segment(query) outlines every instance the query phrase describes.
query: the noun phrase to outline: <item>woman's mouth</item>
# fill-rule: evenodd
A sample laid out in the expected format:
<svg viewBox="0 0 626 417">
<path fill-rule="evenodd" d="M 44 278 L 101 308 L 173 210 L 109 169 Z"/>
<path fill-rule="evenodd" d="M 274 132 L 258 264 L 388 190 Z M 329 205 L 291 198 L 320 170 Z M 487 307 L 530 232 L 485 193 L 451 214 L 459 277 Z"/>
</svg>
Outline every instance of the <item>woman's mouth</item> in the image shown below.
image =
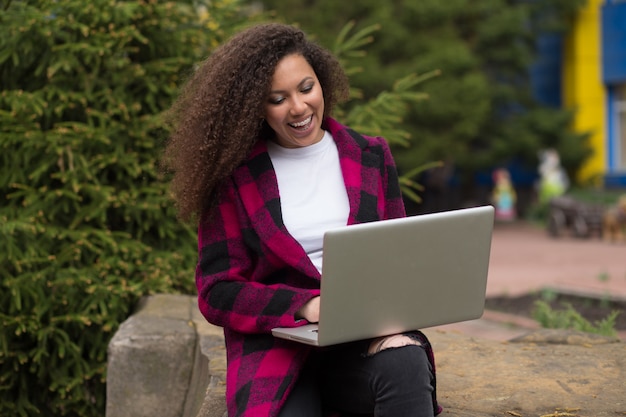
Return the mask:
<svg viewBox="0 0 626 417">
<path fill-rule="evenodd" d="M 299 122 L 295 123 L 289 123 L 289 126 L 298 130 L 305 130 L 308 128 L 312 121 L 312 115 L 307 118 Z"/>
</svg>

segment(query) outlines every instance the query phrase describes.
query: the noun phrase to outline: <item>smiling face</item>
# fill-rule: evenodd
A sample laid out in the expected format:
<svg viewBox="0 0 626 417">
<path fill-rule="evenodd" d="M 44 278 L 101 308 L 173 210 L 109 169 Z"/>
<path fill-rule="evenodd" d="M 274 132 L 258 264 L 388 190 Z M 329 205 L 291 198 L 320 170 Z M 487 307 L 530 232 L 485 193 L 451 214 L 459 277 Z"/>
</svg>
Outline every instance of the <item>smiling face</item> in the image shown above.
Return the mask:
<svg viewBox="0 0 626 417">
<path fill-rule="evenodd" d="M 275 141 L 283 147 L 291 148 L 308 146 L 318 142 L 322 139 L 324 132 L 321 127 L 324 113 L 324 98 L 322 88 L 313 69 L 303 56 L 296 54 L 288 55 L 278 62 L 272 80 L 271 91 L 264 108 L 265 118 L 267 122 L 276 134 Z"/>
</svg>

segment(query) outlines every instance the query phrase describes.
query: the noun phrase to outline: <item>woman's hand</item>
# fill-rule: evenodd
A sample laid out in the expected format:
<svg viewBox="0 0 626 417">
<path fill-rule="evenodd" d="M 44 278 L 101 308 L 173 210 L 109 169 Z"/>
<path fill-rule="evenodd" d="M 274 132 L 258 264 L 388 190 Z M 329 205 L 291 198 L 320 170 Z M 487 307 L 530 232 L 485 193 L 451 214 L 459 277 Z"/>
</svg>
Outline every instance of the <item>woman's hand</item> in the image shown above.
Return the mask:
<svg viewBox="0 0 626 417">
<path fill-rule="evenodd" d="M 304 319 L 311 323 L 315 323 L 319 322 L 320 298 L 318 295 L 310 300 L 301 308 L 296 312 L 296 319 Z"/>
</svg>

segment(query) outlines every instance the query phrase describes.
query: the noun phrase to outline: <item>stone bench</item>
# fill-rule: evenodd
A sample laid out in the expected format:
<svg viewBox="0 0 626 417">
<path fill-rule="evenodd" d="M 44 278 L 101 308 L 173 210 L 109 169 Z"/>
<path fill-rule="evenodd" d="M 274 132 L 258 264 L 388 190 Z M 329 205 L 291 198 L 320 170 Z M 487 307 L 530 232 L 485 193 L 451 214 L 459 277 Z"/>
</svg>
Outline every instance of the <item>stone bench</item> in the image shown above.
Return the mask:
<svg viewBox="0 0 626 417">
<path fill-rule="evenodd" d="M 516 416 L 587 416 L 606 417 L 626 414 L 626 344 L 615 338 L 607 338 L 569 331 L 539 330 L 511 342 L 500 342 L 474 338 L 463 334 L 425 329 L 434 347 L 437 365 L 439 400 L 444 409 L 441 417 Z M 136 312 L 122 324 L 109 345 L 106 417 L 225 417 L 224 380 L 226 366 L 222 330 L 207 323 L 198 312 L 195 297 L 171 295 L 155 295 L 142 300 Z"/>
<path fill-rule="evenodd" d="M 110 342 L 108 352 L 106 417 L 195 417 L 199 415 L 206 417 L 221 417 L 225 415 L 225 374 L 226 364 L 222 329 L 209 324 L 199 313 L 195 297 L 176 295 L 154 295 L 141 300 L 135 313 L 122 324 Z"/>
</svg>

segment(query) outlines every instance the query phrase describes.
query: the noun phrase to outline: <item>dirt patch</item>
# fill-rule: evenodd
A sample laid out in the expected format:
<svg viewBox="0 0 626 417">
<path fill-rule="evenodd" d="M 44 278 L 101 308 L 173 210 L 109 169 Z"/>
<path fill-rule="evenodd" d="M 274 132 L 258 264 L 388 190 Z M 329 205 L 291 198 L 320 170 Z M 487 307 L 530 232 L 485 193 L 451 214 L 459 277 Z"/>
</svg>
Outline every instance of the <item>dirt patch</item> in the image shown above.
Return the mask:
<svg viewBox="0 0 626 417">
<path fill-rule="evenodd" d="M 533 293 L 517 297 L 491 297 L 487 299 L 485 305 L 486 309 L 532 318 L 532 314 L 535 309 L 535 302 L 541 300 L 548 303 L 553 310 L 561 310 L 566 309 L 568 304 L 572 306 L 579 314 L 592 323 L 599 321 L 605 318 L 614 310 L 621 311 L 617 317 L 615 327 L 617 331 L 626 330 L 626 301 L 614 301 L 606 299 L 589 298 L 585 297 L 549 292 L 542 293 Z"/>
</svg>

